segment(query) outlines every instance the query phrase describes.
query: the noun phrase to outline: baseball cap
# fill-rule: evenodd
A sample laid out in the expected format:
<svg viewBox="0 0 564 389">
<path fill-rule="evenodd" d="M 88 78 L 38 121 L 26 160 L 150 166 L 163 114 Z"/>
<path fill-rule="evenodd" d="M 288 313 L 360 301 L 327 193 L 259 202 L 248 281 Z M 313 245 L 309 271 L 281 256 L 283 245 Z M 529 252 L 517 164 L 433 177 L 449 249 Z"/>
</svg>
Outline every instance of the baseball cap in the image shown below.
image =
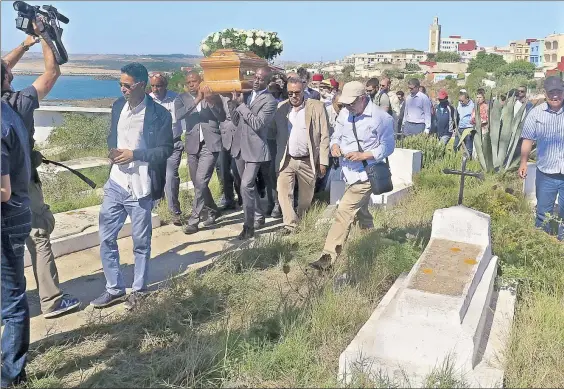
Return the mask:
<svg viewBox="0 0 564 389">
<path fill-rule="evenodd" d="M 342 94 L 339 98 L 338 102 L 344 104 L 352 104 L 357 97 L 365 95 L 365 88 L 364 84 L 358 81 L 352 81 L 345 84 L 342 90 Z"/>
<path fill-rule="evenodd" d="M 559 77 L 555 76 L 551 76 L 547 78 L 546 78 L 544 82 L 544 88 L 546 92 L 555 91 L 564 91 L 564 83 Z"/>
<path fill-rule="evenodd" d="M 438 93 L 437 98 L 442 100 L 448 98 L 448 94 L 446 90 L 444 89 L 440 89 Z"/>
</svg>

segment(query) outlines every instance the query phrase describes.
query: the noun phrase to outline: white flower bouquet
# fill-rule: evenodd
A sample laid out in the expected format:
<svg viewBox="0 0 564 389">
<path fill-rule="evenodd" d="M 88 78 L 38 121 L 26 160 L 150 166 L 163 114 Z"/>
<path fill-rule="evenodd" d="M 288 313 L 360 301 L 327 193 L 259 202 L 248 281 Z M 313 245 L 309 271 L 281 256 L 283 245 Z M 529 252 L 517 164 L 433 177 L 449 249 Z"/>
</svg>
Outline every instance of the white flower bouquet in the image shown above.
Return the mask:
<svg viewBox="0 0 564 389">
<path fill-rule="evenodd" d="M 268 32 L 260 30 L 245 30 L 233 28 L 229 28 L 219 32 L 211 33 L 201 41 L 200 49 L 204 56 L 208 56 L 219 49 L 231 49 L 243 51 L 249 51 L 253 52 L 260 57 L 268 60 L 272 60 L 282 52 L 283 48 L 283 44 L 276 32 Z"/>
</svg>

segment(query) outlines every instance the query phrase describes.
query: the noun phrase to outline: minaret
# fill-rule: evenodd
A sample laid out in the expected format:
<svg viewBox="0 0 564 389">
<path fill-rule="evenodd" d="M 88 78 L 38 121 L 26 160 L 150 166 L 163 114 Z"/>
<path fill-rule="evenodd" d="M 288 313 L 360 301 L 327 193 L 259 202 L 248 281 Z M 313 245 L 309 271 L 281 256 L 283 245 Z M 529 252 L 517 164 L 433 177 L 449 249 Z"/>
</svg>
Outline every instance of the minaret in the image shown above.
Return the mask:
<svg viewBox="0 0 564 389">
<path fill-rule="evenodd" d="M 438 17 L 434 17 L 432 26 L 431 24 L 429 30 L 429 47 L 428 52 L 431 53 L 437 53 L 439 52 L 441 32 L 441 27 L 438 21 Z"/>
</svg>

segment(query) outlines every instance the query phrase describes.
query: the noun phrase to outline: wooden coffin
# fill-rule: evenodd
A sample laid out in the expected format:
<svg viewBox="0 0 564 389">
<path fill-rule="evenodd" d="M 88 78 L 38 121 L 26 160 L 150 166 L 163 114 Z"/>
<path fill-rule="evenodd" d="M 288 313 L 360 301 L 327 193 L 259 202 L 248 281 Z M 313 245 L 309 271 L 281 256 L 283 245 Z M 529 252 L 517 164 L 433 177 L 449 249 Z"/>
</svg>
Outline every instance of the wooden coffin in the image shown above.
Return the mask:
<svg viewBox="0 0 564 389">
<path fill-rule="evenodd" d="M 267 61 L 261 58 L 252 52 L 248 51 L 240 51 L 229 49 L 221 49 L 216 51 L 208 57 L 201 60 L 200 64 L 203 70 L 203 86 L 209 86 L 213 92 L 218 93 L 242 92 L 251 90 L 254 78 L 255 71 L 259 68 L 268 65 Z"/>
</svg>

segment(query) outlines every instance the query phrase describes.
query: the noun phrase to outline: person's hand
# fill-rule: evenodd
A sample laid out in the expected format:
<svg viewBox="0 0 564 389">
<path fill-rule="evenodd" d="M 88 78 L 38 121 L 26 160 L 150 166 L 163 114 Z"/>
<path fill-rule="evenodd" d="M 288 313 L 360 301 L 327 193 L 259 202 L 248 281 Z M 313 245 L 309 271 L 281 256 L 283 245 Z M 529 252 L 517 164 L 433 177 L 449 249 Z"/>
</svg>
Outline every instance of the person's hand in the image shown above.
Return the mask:
<svg viewBox="0 0 564 389">
<path fill-rule="evenodd" d="M 198 90 L 196 100 L 196 104 L 200 102 L 204 99 L 204 94 L 202 88 L 199 87 Z"/>
<path fill-rule="evenodd" d="M 40 41 L 39 38 L 31 35 L 28 35 L 24 41 L 24 45 L 31 47 Z"/>
<path fill-rule="evenodd" d="M 32 21 L 32 25 L 34 30 L 34 32 L 38 37 L 41 36 L 41 32 L 35 21 Z M 36 15 L 37 20 L 39 20 L 43 25 L 46 23 L 43 16 L 41 15 Z"/>
<path fill-rule="evenodd" d="M 214 98 L 213 100 L 214 95 L 213 92 L 210 87 L 206 85 L 206 86 L 200 88 L 204 98 L 208 104 L 213 105 L 214 105 Z"/>
<path fill-rule="evenodd" d="M 342 155 L 341 152 L 339 145 L 335 144 L 331 147 L 331 155 L 334 157 L 340 157 Z"/>
<path fill-rule="evenodd" d="M 521 179 L 525 179 L 527 175 L 527 173 L 528 167 L 526 161 L 525 163 L 521 163 L 519 168 L 518 170 L 518 174 Z"/>
<path fill-rule="evenodd" d="M 238 106 L 242 104 L 243 102 L 243 94 L 238 92 L 233 91 L 232 94 L 232 101 Z"/>
<path fill-rule="evenodd" d="M 364 153 L 357 151 L 355 152 L 350 152 L 345 155 L 345 159 L 352 161 L 362 161 L 366 159 L 364 156 Z"/>
<path fill-rule="evenodd" d="M 319 175 L 322 179 L 326 174 L 327 170 L 327 166 L 320 164 L 319 169 L 320 173 Z"/>
<path fill-rule="evenodd" d="M 113 160 L 114 163 L 121 165 L 128 164 L 132 162 L 133 162 L 133 152 L 132 150 L 124 149 L 117 149 L 116 151 L 119 153 Z"/>
</svg>

